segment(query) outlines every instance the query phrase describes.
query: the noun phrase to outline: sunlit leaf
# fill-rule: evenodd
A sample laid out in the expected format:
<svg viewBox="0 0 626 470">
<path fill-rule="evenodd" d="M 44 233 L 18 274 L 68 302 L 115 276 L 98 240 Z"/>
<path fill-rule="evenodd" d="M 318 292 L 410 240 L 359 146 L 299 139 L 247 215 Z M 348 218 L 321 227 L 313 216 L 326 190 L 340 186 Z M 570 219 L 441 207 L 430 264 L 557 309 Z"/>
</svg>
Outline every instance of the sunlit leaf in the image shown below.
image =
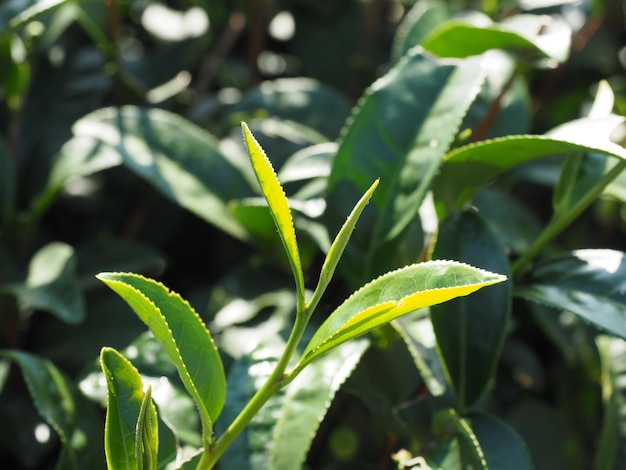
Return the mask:
<svg viewBox="0 0 626 470">
<path fill-rule="evenodd" d="M 533 135 L 511 136 L 478 142 L 461 147 L 450 152 L 445 159 L 440 172 L 434 184 L 434 191 L 438 214 L 442 216 L 457 208 L 461 208 L 479 189 L 504 172 L 524 163 L 547 156 L 585 152 L 592 152 L 609 155 L 626 160 L 626 149 L 610 140 L 610 134 L 625 120 L 617 115 L 601 119 L 584 118 L 570 122 L 556 128 L 545 135 Z"/>
<path fill-rule="evenodd" d="M 107 412 L 105 428 L 105 448 L 108 468 L 112 470 L 140 468 L 140 462 L 141 456 L 137 452 L 136 430 L 143 400 L 143 384 L 140 375 L 130 362 L 114 349 L 104 347 L 101 353 L 101 364 L 107 384 L 108 389 Z"/>
<path fill-rule="evenodd" d="M 135 274 L 113 273 L 102 273 L 97 276 L 128 303 L 139 317 L 150 329 L 154 335 L 163 345 L 170 358 L 177 368 L 182 381 L 199 408 L 202 422 L 205 443 L 210 442 L 214 422 L 221 412 L 225 398 L 226 381 L 222 362 L 213 340 L 201 319 L 186 301 L 157 282 Z"/>
<path fill-rule="evenodd" d="M 242 123 L 244 138 L 251 162 L 277 228 L 291 266 L 299 297 L 304 297 L 304 282 L 301 262 L 290 208 L 284 191 L 272 167 L 271 163 L 245 123 Z"/>
<path fill-rule="evenodd" d="M 506 277 L 460 263 L 449 261 L 432 261 L 405 267 L 388 273 L 367 284 L 353 294 L 329 316 L 316 332 L 305 349 L 300 364 L 304 365 L 337 345 L 356 337 L 412 311 L 444 302 L 456 297 L 468 295 L 483 287 L 505 281 Z"/>
<path fill-rule="evenodd" d="M 438 61 L 414 48 L 383 77 L 373 84 L 363 97 L 343 133 L 328 182 L 327 208 L 325 214 L 330 234 L 337 233 L 353 206 L 374 180 L 380 178 L 381 183 L 361 218 L 363 225 L 372 229 L 355 232 L 345 253 L 341 267 L 354 287 L 395 267 L 394 260 L 399 245 L 409 229 L 416 221 L 421 204 L 440 165 L 441 160 L 459 131 L 459 127 L 469 107 L 478 93 L 484 77 L 481 57 L 460 61 Z"/>
<path fill-rule="evenodd" d="M 397 29 L 392 48 L 392 57 L 396 61 L 413 47 L 420 44 L 423 39 L 435 28 L 448 19 L 449 15 L 448 8 L 445 2 L 436 0 L 424 0 L 415 3 L 413 7 L 407 13 L 400 24 Z"/>
</svg>

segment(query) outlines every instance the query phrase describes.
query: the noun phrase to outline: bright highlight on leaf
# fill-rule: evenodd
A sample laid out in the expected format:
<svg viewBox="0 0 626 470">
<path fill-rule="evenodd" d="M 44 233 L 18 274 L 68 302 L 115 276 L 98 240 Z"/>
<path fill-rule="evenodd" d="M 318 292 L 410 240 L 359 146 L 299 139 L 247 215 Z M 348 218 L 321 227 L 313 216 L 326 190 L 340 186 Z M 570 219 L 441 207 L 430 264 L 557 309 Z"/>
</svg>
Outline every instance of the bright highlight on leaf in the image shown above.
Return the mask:
<svg viewBox="0 0 626 470">
<path fill-rule="evenodd" d="M 317 357 L 340 344 L 410 312 L 444 302 L 457 297 L 468 295 L 483 287 L 505 281 L 507 277 L 464 264 L 451 261 L 431 261 L 405 267 L 388 273 L 369 283 L 356 292 L 331 314 L 314 335 L 305 350 L 299 367 L 303 367 Z"/>
<path fill-rule="evenodd" d="M 242 122 L 242 130 L 248 153 L 254 170 L 266 200 L 284 246 L 292 269 L 300 302 L 304 301 L 304 282 L 302 269 L 292 216 L 285 193 L 267 156 L 248 128 L 247 124 Z"/>
<path fill-rule="evenodd" d="M 125 273 L 101 273 L 97 277 L 124 299 L 163 345 L 166 352 L 177 368 L 183 384 L 194 400 L 200 411 L 205 442 L 208 446 L 212 438 L 213 424 L 221 412 L 225 400 L 226 380 L 222 362 L 216 347 L 209 333 L 201 319 L 188 303 L 177 294 L 168 290 L 165 286 L 153 280 L 138 275 Z"/>
</svg>

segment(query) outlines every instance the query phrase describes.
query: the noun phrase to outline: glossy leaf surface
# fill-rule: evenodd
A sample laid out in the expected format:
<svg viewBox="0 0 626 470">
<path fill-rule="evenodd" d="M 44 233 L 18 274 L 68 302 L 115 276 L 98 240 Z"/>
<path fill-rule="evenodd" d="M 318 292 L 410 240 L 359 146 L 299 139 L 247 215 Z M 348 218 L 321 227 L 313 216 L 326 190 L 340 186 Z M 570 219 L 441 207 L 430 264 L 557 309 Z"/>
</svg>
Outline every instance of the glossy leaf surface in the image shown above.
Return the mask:
<svg viewBox="0 0 626 470">
<path fill-rule="evenodd" d="M 412 311 L 444 302 L 456 297 L 468 295 L 483 287 L 505 281 L 505 276 L 486 271 L 464 264 L 451 261 L 432 261 L 409 266 L 387 273 L 364 286 L 347 299 L 342 305 L 338 307 L 318 329 L 304 351 L 301 364 L 306 364 L 337 345 L 356 337 Z"/>
<path fill-rule="evenodd" d="M 53 314 L 63 321 L 73 324 L 81 322 L 85 314 L 85 307 L 83 295 L 76 276 L 76 261 L 73 248 L 65 243 L 53 242 L 40 249 L 31 259 L 27 278 L 24 283 L 6 285 L 0 288 L 15 294 L 27 307 L 47 311 Z"/>
<path fill-rule="evenodd" d="M 612 250 L 597 250 L 589 249 L 571 252 L 539 263 L 533 268 L 525 282 L 515 290 L 515 295 L 533 301 L 573 313 L 594 326 L 613 335 L 626 339 L 626 287 L 625 283 L 626 275 L 625 253 Z"/>
<path fill-rule="evenodd" d="M 87 175 L 117 165 L 122 164 L 152 185 L 166 197 L 207 221 L 236 237 L 246 239 L 247 233 L 228 213 L 225 204 L 230 199 L 252 195 L 252 191 L 237 167 L 240 162 L 233 161 L 220 152 L 217 140 L 209 133 L 174 114 L 158 109 L 145 109 L 128 106 L 119 109 L 111 108 L 100 109 L 80 119 L 73 127 L 73 138 L 62 148 L 51 173 L 51 179 L 37 204 L 46 205 L 56 191 L 71 177 Z"/>
<path fill-rule="evenodd" d="M 141 377 L 138 372 L 128 360 L 115 350 L 110 348 L 103 348 L 100 358 L 108 390 L 107 411 L 105 427 L 105 447 L 108 469 L 115 470 L 141 468 L 141 461 L 140 445 L 137 441 L 136 432 L 144 395 Z"/>
<path fill-rule="evenodd" d="M 422 42 L 423 47 L 434 54 L 443 57 L 464 57 L 480 54 L 491 49 L 506 49 L 520 51 L 529 51 L 539 57 L 547 57 L 563 63 L 567 58 L 571 41 L 571 31 L 565 22 L 556 20 L 552 17 L 543 17 L 539 15 L 516 15 L 500 23 L 487 26 L 470 24 L 461 20 L 451 20 L 442 24 L 428 35 Z"/>
<path fill-rule="evenodd" d="M 535 135 L 513 136 L 483 141 L 461 147 L 449 153 L 434 184 L 434 190 L 438 213 L 443 216 L 456 208 L 461 208 L 478 190 L 502 173 L 524 163 L 540 158 L 552 155 L 592 152 L 609 155 L 626 160 L 626 149 L 610 141 L 610 134 L 624 119 L 613 116 L 604 119 L 583 118 L 560 126 L 544 136 Z"/>
<path fill-rule="evenodd" d="M 448 377 L 455 392 L 459 409 L 463 410 L 478 400 L 492 379 L 504 339 L 511 306 L 511 283 L 503 283 L 467 297 L 458 298 L 444 304 L 432 306 L 430 311 L 432 324 L 437 340 L 437 347 Z M 472 211 L 467 211 L 452 216 L 441 225 L 432 258 L 454 259 L 507 275 L 509 270 L 508 260 L 500 241 L 480 215 Z"/>
<path fill-rule="evenodd" d="M 480 57 L 463 61 L 437 61 L 415 47 L 400 62 L 366 92 L 343 133 L 328 182 L 326 218 L 330 234 L 337 233 L 353 206 L 374 180 L 380 177 L 381 183 L 362 217 L 363 225 L 372 228 L 367 231 L 355 232 L 345 254 L 342 267 L 353 286 L 358 286 L 394 267 L 393 261 L 398 245 L 418 215 L 419 208 L 439 167 L 441 159 L 450 146 L 469 107 L 479 91 L 483 80 Z"/>
<path fill-rule="evenodd" d="M 102 273 L 97 277 L 124 299 L 163 345 L 168 355 L 177 368 L 183 384 L 194 400 L 200 411 L 204 438 L 209 439 L 212 433 L 213 423 L 220 413 L 224 404 L 226 383 L 222 362 L 213 340 L 201 319 L 188 303 L 177 294 L 168 290 L 162 284 L 138 275 L 119 273 Z"/>
<path fill-rule="evenodd" d="M 267 202 L 291 266 L 299 297 L 304 297 L 304 282 L 301 262 L 291 211 L 285 193 L 267 156 L 254 137 L 246 124 L 242 122 L 243 135 L 251 162 L 260 185 Z"/>
</svg>

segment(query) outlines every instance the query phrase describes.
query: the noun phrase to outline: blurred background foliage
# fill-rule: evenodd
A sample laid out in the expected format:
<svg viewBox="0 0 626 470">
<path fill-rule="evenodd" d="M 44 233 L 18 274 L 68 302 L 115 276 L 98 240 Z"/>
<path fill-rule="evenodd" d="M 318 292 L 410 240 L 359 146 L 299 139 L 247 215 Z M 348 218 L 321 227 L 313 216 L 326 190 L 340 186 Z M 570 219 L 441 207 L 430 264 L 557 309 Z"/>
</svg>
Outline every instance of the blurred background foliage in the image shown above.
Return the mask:
<svg viewBox="0 0 626 470">
<path fill-rule="evenodd" d="M 237 359 L 252 336 L 268 337 L 288 326 L 294 303 L 291 283 L 266 214 L 261 213 L 240 138 L 239 121 L 246 120 L 271 159 L 290 195 L 299 195 L 303 249 L 304 266 L 316 272 L 328 237 L 314 222 L 324 208 L 315 203 L 324 189 L 336 140 L 354 105 L 373 81 L 386 73 L 403 52 L 400 34 L 410 15 L 421 15 L 419 25 L 408 32 L 415 44 L 445 18 L 481 13 L 499 21 L 523 12 L 558 15 L 572 31 L 571 53 L 565 62 L 534 69 L 520 62 L 525 80 L 516 85 L 526 100 L 509 119 L 493 125 L 494 134 L 541 133 L 580 115 L 601 79 L 608 80 L 616 96 L 616 113 L 626 114 L 626 3 L 616 0 L 503 0 L 431 2 L 404 0 L 73 0 L 6 0 L 0 4 L 0 342 L 0 348 L 26 351 L 51 361 L 68 379 L 67 393 L 81 396 L 71 401 L 82 418 L 81 433 L 54 432 L 40 417 L 48 404 L 32 400 L 28 391 L 39 378 L 25 378 L 9 362 L 27 363 L 27 356 L 0 359 L 0 460 L 4 469 L 54 468 L 59 458 L 59 439 L 83 440 L 82 468 L 102 468 L 102 408 L 93 405 L 105 392 L 94 364 L 102 345 L 123 349 L 146 376 L 169 377 L 161 391 L 173 405 L 161 409 L 184 443 L 198 445 L 198 423 L 190 418 L 190 401 L 181 393 L 172 367 L 121 300 L 94 281 L 99 271 L 133 271 L 156 277 L 191 301 L 217 337 L 228 365 Z M 602 425 L 599 354 L 591 329 L 565 313 L 543 315 L 544 306 L 520 308 L 502 352 L 491 406 L 524 437 L 539 469 L 589 468 Z M 401 445 L 407 423 L 419 427 L 426 410 L 410 405 L 425 392 L 419 377 L 403 372 L 413 368 L 411 357 L 393 329 L 385 327 L 374 335 L 374 345 L 338 394 L 309 451 L 308 468 L 394 468 L 388 457 Z M 94 164 L 105 171 L 84 171 L 63 147 L 74 136 L 73 124 L 98 109 L 130 105 L 157 108 L 182 116 L 180 122 L 167 118 L 154 135 L 154 147 L 191 158 L 203 145 L 229 157 L 231 166 L 242 171 L 228 180 L 224 169 L 198 166 L 198 171 L 222 180 L 224 199 L 238 198 L 230 207 L 246 230 L 223 226 L 198 209 L 178 204 L 152 181 L 106 158 Z M 615 197 L 601 199 L 558 240 L 563 248 L 604 247 L 625 250 L 626 209 Z M 517 168 L 503 183 L 528 219 L 539 226 L 549 217 L 549 201 L 558 177 L 559 160 L 547 159 Z M 327 311 L 348 293 L 348 280 L 338 279 L 321 309 Z M 483 192 L 474 202 L 485 211 L 497 211 Z M 199 136 L 189 122 L 209 131 L 214 140 Z M 59 170 L 60 153 L 70 157 Z M 186 149 L 175 136 L 185 135 Z"/>
</svg>

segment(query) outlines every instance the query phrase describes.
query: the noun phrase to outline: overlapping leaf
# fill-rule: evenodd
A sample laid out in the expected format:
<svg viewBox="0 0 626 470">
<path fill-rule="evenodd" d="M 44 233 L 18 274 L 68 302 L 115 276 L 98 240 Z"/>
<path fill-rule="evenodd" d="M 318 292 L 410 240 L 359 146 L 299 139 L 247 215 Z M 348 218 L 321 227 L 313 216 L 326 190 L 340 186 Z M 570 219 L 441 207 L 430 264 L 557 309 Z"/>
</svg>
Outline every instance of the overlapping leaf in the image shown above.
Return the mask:
<svg viewBox="0 0 626 470">
<path fill-rule="evenodd" d="M 462 411 L 476 402 L 492 379 L 504 339 L 511 307 L 511 283 L 503 283 L 471 296 L 459 298 L 431 308 L 431 319 L 437 340 L 437 348 L 457 399 L 457 406 Z M 442 223 L 432 258 L 454 259 L 486 269 L 508 275 L 509 269 L 508 260 L 502 244 L 479 214 L 471 210 L 452 216 Z"/>
<path fill-rule="evenodd" d="M 174 114 L 159 109 L 145 109 L 128 106 L 121 108 L 104 108 L 85 116 L 74 125 L 73 132 L 74 137 L 62 148 L 54 165 L 47 188 L 42 192 L 35 204 L 35 208 L 46 207 L 58 191 L 70 178 L 88 175 L 116 165 L 122 164 L 147 181 L 169 199 L 232 235 L 245 240 L 247 232 L 231 217 L 226 208 L 226 203 L 231 199 L 252 195 L 252 190 L 236 166 L 242 163 L 232 161 L 220 151 L 218 142 L 212 135 Z"/>
<path fill-rule="evenodd" d="M 616 336 L 626 339 L 626 265 L 624 252 L 610 250 L 597 250 L 589 249 L 571 252 L 539 263 L 533 268 L 525 282 L 515 290 L 515 295 L 559 309 L 571 312 L 600 329 Z"/>
<path fill-rule="evenodd" d="M 330 233 L 336 233 L 355 203 L 375 179 L 380 178 L 381 184 L 362 216 L 364 225 L 371 227 L 371 231 L 354 234 L 344 256 L 342 266 L 351 284 L 357 286 L 393 268 L 397 248 L 408 229 L 416 220 L 420 206 L 444 155 L 448 150 L 470 105 L 478 93 L 483 80 L 481 57 L 460 61 L 437 61 L 415 47 L 387 74 L 372 85 L 356 109 L 343 132 L 328 182 L 326 218 Z"/>
<path fill-rule="evenodd" d="M 356 292 L 337 308 L 319 328 L 305 349 L 301 361 L 301 366 L 308 363 L 325 352 L 340 344 L 410 312 L 447 301 L 456 297 L 468 295 L 483 287 L 505 281 L 504 276 L 453 261 L 431 261 L 402 268 L 388 273 L 367 284 Z"/>
<path fill-rule="evenodd" d="M 626 149 L 610 141 L 610 134 L 625 120 L 617 116 L 610 116 L 602 119 L 584 118 L 567 123 L 544 135 L 534 135 L 512 136 L 483 141 L 458 148 L 449 153 L 433 186 L 438 213 L 442 216 L 457 208 L 461 208 L 477 191 L 502 173 L 523 163 L 551 155 L 570 154 L 584 152 L 592 152 L 609 155 L 626 160 Z"/>
<path fill-rule="evenodd" d="M 53 242 L 40 249 L 31 259 L 27 279 L 22 283 L 10 284 L 0 287 L 0 290 L 12 292 L 28 307 L 48 311 L 67 323 L 77 323 L 83 320 L 85 313 L 84 298 L 76 277 L 76 261 L 73 248 L 65 243 Z"/>
<path fill-rule="evenodd" d="M 101 364 L 107 384 L 108 390 L 107 411 L 105 429 L 105 448 L 108 468 L 112 470 L 139 468 L 141 455 L 137 448 L 136 432 L 144 395 L 141 377 L 131 363 L 115 350 L 110 348 L 104 348 L 101 353 Z"/>
<path fill-rule="evenodd" d="M 162 284 L 135 274 L 113 273 L 101 273 L 98 277 L 128 303 L 139 317 L 150 329 L 154 335 L 163 345 L 168 355 L 176 366 L 185 387 L 196 403 L 200 411 L 205 442 L 211 439 L 213 424 L 221 412 L 225 398 L 226 381 L 222 363 L 216 347 L 209 333 L 201 319 L 188 303 L 177 294 L 169 291 Z"/>
</svg>

